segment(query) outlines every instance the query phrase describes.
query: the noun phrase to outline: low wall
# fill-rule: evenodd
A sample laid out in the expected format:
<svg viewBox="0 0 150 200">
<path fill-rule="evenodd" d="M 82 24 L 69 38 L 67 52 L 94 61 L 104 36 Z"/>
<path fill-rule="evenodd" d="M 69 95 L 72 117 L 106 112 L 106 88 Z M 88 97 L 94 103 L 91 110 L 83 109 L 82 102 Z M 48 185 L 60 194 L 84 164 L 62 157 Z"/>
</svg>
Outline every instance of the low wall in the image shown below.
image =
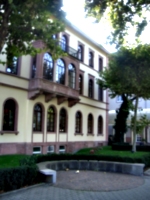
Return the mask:
<svg viewBox="0 0 150 200">
<path fill-rule="evenodd" d="M 113 172 L 125 174 L 129 174 L 138 176 L 142 176 L 144 171 L 144 168 L 145 164 L 131 163 L 112 162 L 108 161 L 91 161 L 79 160 L 81 161 L 73 160 L 67 161 L 63 160 L 65 161 L 52 161 L 40 163 L 37 164 L 40 170 L 41 169 L 48 168 L 56 171 L 69 169 L 70 170 L 87 170 L 100 171 Z"/>
</svg>

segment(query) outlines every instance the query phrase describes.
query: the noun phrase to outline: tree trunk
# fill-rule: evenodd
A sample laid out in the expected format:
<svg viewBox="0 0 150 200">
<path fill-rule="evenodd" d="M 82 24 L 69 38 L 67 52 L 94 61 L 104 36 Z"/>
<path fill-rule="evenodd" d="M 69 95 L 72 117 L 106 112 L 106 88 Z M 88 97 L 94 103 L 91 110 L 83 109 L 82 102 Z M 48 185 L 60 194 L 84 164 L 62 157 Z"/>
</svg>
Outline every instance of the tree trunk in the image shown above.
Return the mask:
<svg viewBox="0 0 150 200">
<path fill-rule="evenodd" d="M 133 134 L 133 139 L 132 152 L 136 152 L 136 126 L 137 122 L 136 124 L 137 119 L 137 115 L 138 101 L 138 97 L 136 97 L 135 102 L 134 115 L 134 121 Z"/>
</svg>

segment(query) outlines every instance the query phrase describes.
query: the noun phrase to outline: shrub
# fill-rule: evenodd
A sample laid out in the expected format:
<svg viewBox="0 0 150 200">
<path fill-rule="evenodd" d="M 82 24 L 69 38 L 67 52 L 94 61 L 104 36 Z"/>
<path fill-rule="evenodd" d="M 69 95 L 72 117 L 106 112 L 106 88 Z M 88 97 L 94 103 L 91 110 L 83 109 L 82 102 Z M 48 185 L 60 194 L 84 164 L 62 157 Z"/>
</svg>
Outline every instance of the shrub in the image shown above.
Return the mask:
<svg viewBox="0 0 150 200">
<path fill-rule="evenodd" d="M 37 175 L 37 171 L 36 167 L 32 166 L 20 166 L 22 167 L 10 168 L 4 169 L 0 169 L 0 191 L 7 191 L 14 190 L 20 188 L 24 186 L 31 185 L 35 182 Z"/>
</svg>

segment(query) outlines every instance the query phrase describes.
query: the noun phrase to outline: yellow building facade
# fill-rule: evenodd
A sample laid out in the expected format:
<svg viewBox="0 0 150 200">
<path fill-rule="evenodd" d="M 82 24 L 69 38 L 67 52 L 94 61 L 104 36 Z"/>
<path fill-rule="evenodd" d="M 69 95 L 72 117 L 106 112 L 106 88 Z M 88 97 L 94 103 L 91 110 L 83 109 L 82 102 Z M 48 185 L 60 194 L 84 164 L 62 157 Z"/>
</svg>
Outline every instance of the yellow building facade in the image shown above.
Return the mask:
<svg viewBox="0 0 150 200">
<path fill-rule="evenodd" d="M 93 147 L 106 144 L 108 139 L 108 101 L 107 92 L 102 90 L 96 83 L 98 76 L 98 72 L 104 69 L 108 63 L 108 53 L 105 49 L 72 25 L 67 23 L 65 32 L 56 35 L 53 37 L 59 39 L 59 44 L 64 51 L 68 53 L 68 56 L 60 58 L 55 61 L 52 58 L 51 52 L 42 53 L 34 57 L 28 56 L 23 56 L 19 58 L 13 57 L 12 66 L 8 66 L 0 65 L 0 150 L 0 154 L 24 154 L 41 153 L 43 154 L 55 152 L 74 152 L 83 147 Z M 42 46 L 42 41 L 38 41 L 33 44 L 38 47 Z M 5 55 L 0 59 L 5 60 Z"/>
</svg>

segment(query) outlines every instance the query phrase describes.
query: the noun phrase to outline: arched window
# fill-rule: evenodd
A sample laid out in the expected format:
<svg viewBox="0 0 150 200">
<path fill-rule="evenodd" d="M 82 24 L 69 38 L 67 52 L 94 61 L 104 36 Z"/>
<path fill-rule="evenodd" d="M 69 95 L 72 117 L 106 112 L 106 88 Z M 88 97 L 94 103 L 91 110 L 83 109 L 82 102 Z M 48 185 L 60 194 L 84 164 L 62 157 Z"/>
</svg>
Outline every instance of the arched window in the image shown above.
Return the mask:
<svg viewBox="0 0 150 200">
<path fill-rule="evenodd" d="M 67 51 L 67 37 L 63 35 L 61 39 L 61 47 L 63 51 Z"/>
<path fill-rule="evenodd" d="M 92 69 L 93 67 L 93 53 L 91 52 L 89 52 L 89 65 Z"/>
<path fill-rule="evenodd" d="M 37 56 L 33 57 L 32 68 L 32 76 L 31 74 L 32 78 L 35 78 L 36 74 L 36 57 Z"/>
<path fill-rule="evenodd" d="M 99 71 L 100 73 L 103 69 L 103 59 L 101 58 L 99 58 Z"/>
<path fill-rule="evenodd" d="M 37 104 L 34 106 L 33 121 L 33 131 L 42 131 L 42 109 L 41 105 Z"/>
<path fill-rule="evenodd" d="M 3 121 L 3 130 L 6 131 L 15 131 L 15 127 L 16 113 L 16 104 L 14 100 L 9 99 L 9 100 L 6 101 L 4 105 Z"/>
<path fill-rule="evenodd" d="M 53 80 L 53 61 L 51 55 L 49 53 L 45 53 L 43 59 L 43 78 L 47 79 L 51 81 Z"/>
<path fill-rule="evenodd" d="M 91 98 L 93 98 L 93 80 L 91 78 L 89 81 L 88 94 L 88 96 Z"/>
<path fill-rule="evenodd" d="M 12 59 L 12 61 L 9 65 L 9 67 L 8 65 L 6 71 L 9 73 L 17 75 L 18 73 L 18 59 L 15 55 Z"/>
<path fill-rule="evenodd" d="M 83 79 L 82 75 L 79 75 L 79 94 L 83 94 Z"/>
<path fill-rule="evenodd" d="M 55 118 L 56 114 L 55 113 L 55 109 L 53 107 L 49 107 L 47 114 L 47 131 L 52 132 L 56 131 L 55 130 Z"/>
<path fill-rule="evenodd" d="M 78 47 L 78 59 L 82 61 L 83 61 L 83 48 L 80 44 Z"/>
<path fill-rule="evenodd" d="M 76 76 L 76 72 L 75 67 L 71 64 L 69 64 L 68 69 L 68 86 L 74 89 L 75 89 L 75 84 Z"/>
<path fill-rule="evenodd" d="M 67 128 L 66 130 L 67 122 L 67 117 L 66 110 L 62 108 L 60 111 L 59 125 L 59 132 L 66 132 Z"/>
<path fill-rule="evenodd" d="M 65 84 L 65 65 L 62 59 L 58 59 L 57 62 L 56 77 L 56 82 L 61 84 Z"/>
<path fill-rule="evenodd" d="M 103 132 L 103 120 L 101 116 L 99 116 L 98 119 L 98 134 L 102 134 Z"/>
<path fill-rule="evenodd" d="M 82 133 L 82 116 L 81 112 L 78 111 L 76 114 L 76 119 L 75 132 L 78 133 Z"/>
<path fill-rule="evenodd" d="M 88 117 L 88 134 L 93 134 L 93 118 L 92 114 L 89 114 Z"/>
</svg>

